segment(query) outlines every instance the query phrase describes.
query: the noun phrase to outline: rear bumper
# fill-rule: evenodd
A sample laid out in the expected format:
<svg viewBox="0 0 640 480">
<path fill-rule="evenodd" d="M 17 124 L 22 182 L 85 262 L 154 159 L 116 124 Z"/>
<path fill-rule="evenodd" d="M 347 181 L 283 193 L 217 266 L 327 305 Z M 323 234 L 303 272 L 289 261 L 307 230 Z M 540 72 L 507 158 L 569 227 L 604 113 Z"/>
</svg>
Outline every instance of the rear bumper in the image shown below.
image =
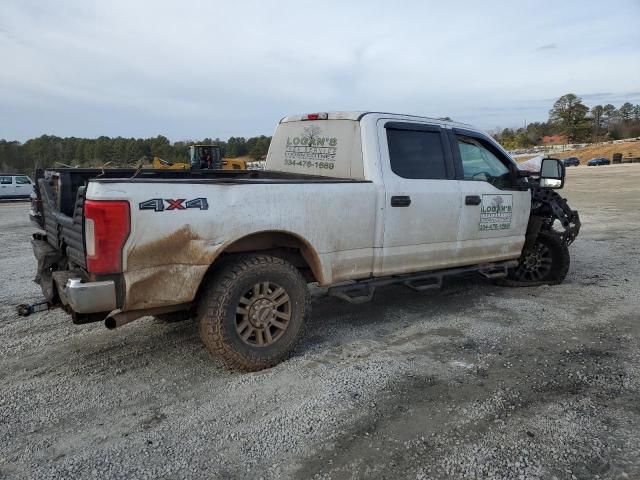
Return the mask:
<svg viewBox="0 0 640 480">
<path fill-rule="evenodd" d="M 59 290 L 62 302 L 68 305 L 74 312 L 82 314 L 104 312 L 109 312 L 117 308 L 116 292 L 115 283 L 113 280 L 82 283 L 81 278 L 69 278 L 62 289 Z"/>
<path fill-rule="evenodd" d="M 60 262 L 63 258 L 62 252 L 51 245 L 46 240 L 46 235 L 40 234 L 34 234 L 31 241 L 35 256 L 38 261 L 38 270 L 35 281 L 41 286 L 43 294 L 50 306 L 61 306 L 73 315 L 74 323 L 86 323 L 103 319 L 111 312 L 118 308 L 117 279 L 108 279 L 97 281 L 91 281 L 87 273 L 76 266 L 73 270 L 58 270 Z"/>
</svg>

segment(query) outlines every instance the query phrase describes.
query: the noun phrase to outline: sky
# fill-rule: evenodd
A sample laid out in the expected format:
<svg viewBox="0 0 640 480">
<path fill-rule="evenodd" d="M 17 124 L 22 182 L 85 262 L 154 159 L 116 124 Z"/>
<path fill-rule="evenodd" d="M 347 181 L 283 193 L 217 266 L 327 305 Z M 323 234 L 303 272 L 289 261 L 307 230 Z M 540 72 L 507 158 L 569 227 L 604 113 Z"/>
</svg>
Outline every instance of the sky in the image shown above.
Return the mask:
<svg viewBox="0 0 640 480">
<path fill-rule="evenodd" d="M 296 113 L 341 110 L 372 110 L 451 118 L 490 130 L 546 120 L 554 100 L 568 92 L 576 93 L 586 105 L 640 103 L 640 0 L 586 1 L 359 1 L 294 1 L 118 0 L 102 1 L 78 0 L 1 0 L 0 11 L 0 138 L 23 140 L 44 134 L 84 137 L 110 136 L 141 137 L 164 135 L 174 141 L 212 137 L 271 135 L 281 117 Z"/>
</svg>

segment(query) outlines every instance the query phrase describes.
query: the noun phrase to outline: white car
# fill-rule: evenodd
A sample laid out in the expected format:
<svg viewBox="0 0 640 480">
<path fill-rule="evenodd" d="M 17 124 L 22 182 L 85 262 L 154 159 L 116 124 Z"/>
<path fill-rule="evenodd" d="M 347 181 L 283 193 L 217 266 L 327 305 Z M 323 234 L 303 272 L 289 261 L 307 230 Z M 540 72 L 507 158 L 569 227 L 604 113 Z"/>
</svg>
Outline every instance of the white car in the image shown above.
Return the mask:
<svg viewBox="0 0 640 480">
<path fill-rule="evenodd" d="M 33 219 L 47 232 L 35 234 L 32 241 L 39 267 L 38 278 L 48 302 L 63 305 L 77 323 L 103 320 L 110 329 L 147 315 L 169 318 L 198 316 L 203 344 L 232 368 L 258 371 L 282 360 L 300 336 L 310 305 L 307 282 L 329 287 L 329 294 L 355 303 L 370 299 L 377 286 L 399 282 L 417 291 L 440 285 L 445 275 L 475 272 L 520 286 L 562 282 L 569 268 L 568 246 L 579 232 L 579 217 L 553 189 L 564 186 L 564 167 L 559 160 L 543 159 L 540 172 L 521 172 L 514 161 L 491 137 L 471 126 L 422 117 L 372 112 L 335 112 L 290 116 L 280 121 L 268 151 L 265 171 L 175 171 L 54 169 L 39 173 L 38 192 L 42 215 Z M 552 228 L 555 221 L 565 228 L 560 233 Z"/>
<path fill-rule="evenodd" d="M 9 173 L 0 173 L 0 199 L 29 199 L 34 191 L 33 182 L 28 176 L 24 175 Z"/>
</svg>

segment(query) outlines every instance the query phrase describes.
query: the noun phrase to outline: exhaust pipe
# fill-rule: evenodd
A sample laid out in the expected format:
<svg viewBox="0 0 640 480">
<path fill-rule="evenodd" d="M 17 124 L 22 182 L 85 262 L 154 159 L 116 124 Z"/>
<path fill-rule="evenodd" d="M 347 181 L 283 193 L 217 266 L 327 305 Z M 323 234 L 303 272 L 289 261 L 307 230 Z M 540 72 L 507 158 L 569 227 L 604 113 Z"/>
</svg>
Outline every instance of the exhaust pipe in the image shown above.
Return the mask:
<svg viewBox="0 0 640 480">
<path fill-rule="evenodd" d="M 193 303 L 183 303 L 181 304 L 173 305 L 148 309 L 134 310 L 123 312 L 119 310 L 113 311 L 105 320 L 105 328 L 112 330 L 132 322 L 138 319 L 146 316 L 150 316 L 178 311 L 193 309 Z"/>
<path fill-rule="evenodd" d="M 105 327 L 111 330 L 120 327 L 133 321 L 146 315 L 146 313 L 139 311 L 132 311 L 128 312 L 118 312 L 112 315 L 109 315 L 105 320 Z"/>
</svg>

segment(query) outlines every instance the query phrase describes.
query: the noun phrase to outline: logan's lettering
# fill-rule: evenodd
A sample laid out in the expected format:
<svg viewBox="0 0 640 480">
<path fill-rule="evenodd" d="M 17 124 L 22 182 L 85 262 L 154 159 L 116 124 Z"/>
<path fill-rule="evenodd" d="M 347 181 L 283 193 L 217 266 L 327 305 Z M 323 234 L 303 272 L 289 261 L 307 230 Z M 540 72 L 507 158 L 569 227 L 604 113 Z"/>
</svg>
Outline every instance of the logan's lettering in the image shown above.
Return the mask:
<svg viewBox="0 0 640 480">
<path fill-rule="evenodd" d="M 482 201 L 480 213 L 479 231 L 489 231 L 509 229 L 511 227 L 512 211 L 512 195 L 482 195 Z"/>
</svg>

